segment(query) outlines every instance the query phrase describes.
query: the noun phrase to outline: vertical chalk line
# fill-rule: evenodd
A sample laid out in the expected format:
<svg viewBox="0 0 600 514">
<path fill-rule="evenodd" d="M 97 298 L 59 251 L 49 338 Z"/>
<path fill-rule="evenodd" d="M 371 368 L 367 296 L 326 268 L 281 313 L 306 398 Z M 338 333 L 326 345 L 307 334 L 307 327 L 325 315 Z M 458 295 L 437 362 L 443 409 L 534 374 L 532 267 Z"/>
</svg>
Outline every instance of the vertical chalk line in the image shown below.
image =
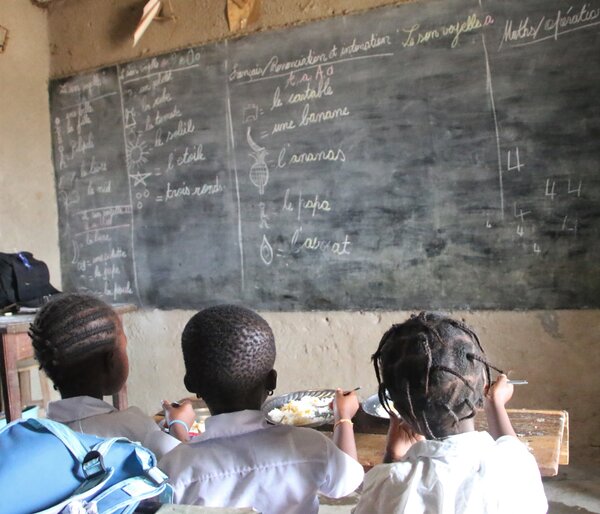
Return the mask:
<svg viewBox="0 0 600 514">
<path fill-rule="evenodd" d="M 498 175 L 500 194 L 500 199 L 501 219 L 504 220 L 504 203 L 503 180 L 501 155 L 499 130 L 492 83 L 491 72 L 487 48 L 483 32 L 481 35 L 485 56 L 486 72 L 486 81 L 491 103 L 494 122 L 497 151 L 498 167 Z"/>
<path fill-rule="evenodd" d="M 227 116 L 228 145 L 228 151 L 230 154 L 231 163 L 233 167 L 234 175 L 237 204 L 238 222 L 238 241 L 240 253 L 241 286 L 242 292 L 245 288 L 244 257 L 242 227 L 241 210 L 241 206 L 239 186 L 237 166 L 235 152 L 235 143 L 234 139 L 232 119 L 230 97 L 230 92 L 228 78 L 229 74 L 226 72 L 226 80 Z M 228 73 L 228 57 L 225 61 L 225 68 Z"/>
<path fill-rule="evenodd" d="M 137 274 L 137 266 L 135 256 L 135 240 L 134 217 L 135 208 L 133 202 L 133 197 L 132 193 L 131 180 L 129 176 L 129 170 L 127 164 L 127 139 L 125 131 L 125 119 L 124 100 L 122 86 L 120 76 L 120 65 L 117 65 L 117 81 L 119 88 L 119 95 L 121 108 L 122 122 L 122 130 L 124 145 L 125 159 L 129 197 L 131 209 L 131 253 L 134 283 L 136 295 L 140 306 L 144 306 L 140 296 Z"/>
</svg>

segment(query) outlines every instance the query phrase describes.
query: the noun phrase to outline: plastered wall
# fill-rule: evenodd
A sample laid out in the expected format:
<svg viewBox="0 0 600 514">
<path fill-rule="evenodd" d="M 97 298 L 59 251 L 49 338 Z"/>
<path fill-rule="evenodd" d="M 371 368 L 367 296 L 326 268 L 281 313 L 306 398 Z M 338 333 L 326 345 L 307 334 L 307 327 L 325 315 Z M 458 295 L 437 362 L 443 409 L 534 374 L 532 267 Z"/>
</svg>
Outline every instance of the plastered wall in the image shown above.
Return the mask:
<svg viewBox="0 0 600 514">
<path fill-rule="evenodd" d="M 123 62 L 230 37 L 225 12 L 226 0 L 163 0 L 164 7 L 161 20 L 155 21 L 136 47 L 132 49 L 132 36 L 146 0 L 51 0 L 49 11 L 49 23 L 52 76 L 61 76 L 111 63 Z M 356 12 L 378 6 L 399 3 L 398 0 L 258 0 L 260 4 L 260 19 L 247 29 L 245 33 L 283 27 L 331 16 Z"/>
<path fill-rule="evenodd" d="M 0 55 L 0 251 L 11 252 L 28 249 L 48 263 L 56 283 L 60 282 L 59 266 L 57 214 L 51 157 L 47 84 L 49 69 L 47 22 L 45 11 L 21 0 L 1 0 L 0 5 L 0 25 L 9 30 L 5 52 Z"/>
<path fill-rule="evenodd" d="M 228 36 L 223 0 L 166 0 L 166 14 L 176 18 L 154 23 L 135 50 L 131 48 L 131 35 L 145 1 L 131 0 L 53 0 L 47 13 L 24 0 L 1 0 L 0 5 L 0 24 L 11 27 L 11 40 L 6 54 L 0 54 L 0 121 L 0 239 L 3 250 L 31 248 L 49 263 L 52 275 L 58 281 L 57 220 L 50 155 L 50 140 L 46 86 L 47 76 L 59 76 L 203 43 Z M 531 385 L 518 387 L 511 406 L 569 409 L 571 416 L 571 444 L 577 455 L 589 455 L 600 448 L 600 311 L 496 312 L 456 312 L 478 331 L 491 360 L 517 378 L 527 378 Z M 278 343 L 279 392 L 306 388 L 362 385 L 365 395 L 375 391 L 375 381 L 369 359 L 385 329 L 409 315 L 405 312 L 385 313 L 314 312 L 308 313 L 263 313 L 273 327 Z M 149 412 L 157 411 L 161 397 L 176 399 L 186 394 L 181 382 L 183 367 L 179 346 L 179 334 L 193 312 L 148 310 L 124 316 L 132 367 L 129 384 L 130 402 Z M 261 22 L 250 30 L 264 30 L 391 3 L 383 0 L 262 0 Z"/>
</svg>

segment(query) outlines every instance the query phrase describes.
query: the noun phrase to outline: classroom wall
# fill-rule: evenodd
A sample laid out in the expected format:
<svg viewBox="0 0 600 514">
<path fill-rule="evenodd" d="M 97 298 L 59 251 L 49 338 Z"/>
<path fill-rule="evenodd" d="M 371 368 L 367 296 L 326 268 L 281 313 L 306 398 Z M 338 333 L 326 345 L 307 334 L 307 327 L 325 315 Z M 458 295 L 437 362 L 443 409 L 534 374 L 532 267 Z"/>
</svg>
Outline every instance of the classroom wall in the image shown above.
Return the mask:
<svg viewBox="0 0 600 514">
<path fill-rule="evenodd" d="M 1 0 L 0 5 L 0 25 L 10 30 L 5 52 L 0 54 L 0 251 L 11 252 L 27 249 L 48 263 L 55 283 L 60 283 L 58 244 L 57 211 L 51 158 L 51 148 L 47 85 L 49 70 L 47 19 L 45 11 L 21 0 Z"/>
<path fill-rule="evenodd" d="M 50 163 L 50 142 L 45 75 L 58 76 L 216 40 L 228 35 L 224 12 L 225 1 L 203 0 L 166 0 L 166 15 L 173 8 L 175 19 L 154 23 L 135 50 L 131 48 L 131 36 L 144 0 L 53 0 L 48 11 L 49 55 L 45 48 L 45 28 L 41 12 L 23 0 L 3 0 L 0 4 L 0 25 L 5 25 L 5 11 L 16 28 L 15 39 L 21 31 L 35 34 L 35 38 L 10 40 L 15 43 L 13 56 L 0 55 L 0 77 L 9 69 L 10 96 L 0 95 L 0 107 L 10 109 L 0 119 L 9 121 L 0 126 L 0 148 L 11 151 L 0 154 L 0 176 L 3 200 L 0 204 L 0 240 L 5 250 L 25 246 L 35 249 L 49 263 L 53 277 L 59 278 L 56 209 Z M 518 387 L 511 405 L 569 410 L 571 415 L 571 440 L 575 453 L 589 455 L 600 448 L 600 354 L 597 350 L 600 337 L 600 310 L 583 311 L 481 312 L 456 312 L 478 331 L 493 363 L 511 372 L 512 377 L 529 379 L 531 385 Z M 369 359 L 383 333 L 391 323 L 405 319 L 407 312 L 311 312 L 307 313 L 263 313 L 274 329 L 278 347 L 279 392 L 306 388 L 362 385 L 365 395 L 375 391 L 375 381 Z M 125 315 L 125 323 L 132 366 L 129 384 L 130 402 L 149 412 L 158 410 L 160 398 L 180 398 L 186 394 L 181 382 L 183 367 L 179 346 L 179 334 L 192 312 L 148 310 Z M 391 3 L 384 0 L 263 0 L 261 22 L 251 30 L 264 30 Z M 16 198 L 35 209 L 12 228 L 7 228 L 4 219 L 15 220 Z M 26 60 L 39 61 L 39 66 L 23 65 Z M 16 171 L 27 179 L 15 181 Z M 23 122 L 24 112 L 31 118 L 29 123 Z"/>
</svg>

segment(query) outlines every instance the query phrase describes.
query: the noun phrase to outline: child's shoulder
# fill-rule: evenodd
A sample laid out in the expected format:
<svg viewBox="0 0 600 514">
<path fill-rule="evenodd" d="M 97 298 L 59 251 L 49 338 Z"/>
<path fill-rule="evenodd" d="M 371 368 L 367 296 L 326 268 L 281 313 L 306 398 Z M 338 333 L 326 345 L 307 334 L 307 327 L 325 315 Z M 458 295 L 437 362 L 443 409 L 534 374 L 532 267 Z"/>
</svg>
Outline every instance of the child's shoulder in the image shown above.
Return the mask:
<svg viewBox="0 0 600 514">
<path fill-rule="evenodd" d="M 123 412 L 128 414 L 129 415 L 137 417 L 141 417 L 150 420 L 152 419 L 149 415 L 145 414 L 139 407 L 135 406 L 128 406 L 130 407 L 118 412 Z"/>
<path fill-rule="evenodd" d="M 268 427 L 269 434 L 282 434 L 299 441 L 305 441 L 312 444 L 333 444 L 331 438 L 326 435 L 326 433 L 308 427 L 285 425 L 276 425 Z"/>
<path fill-rule="evenodd" d="M 135 406 L 131 406 L 126 409 L 111 411 L 109 419 L 113 420 L 115 424 L 123 425 L 128 427 L 136 433 L 141 434 L 156 431 L 161 431 L 161 429 L 152 417 L 143 412 L 141 409 Z"/>
<path fill-rule="evenodd" d="M 526 463 L 533 466 L 537 469 L 537 464 L 535 458 L 526 444 L 513 435 L 506 435 L 495 440 L 492 448 L 489 454 L 491 460 L 496 462 L 503 463 L 510 467 L 518 466 L 522 463 Z"/>
</svg>

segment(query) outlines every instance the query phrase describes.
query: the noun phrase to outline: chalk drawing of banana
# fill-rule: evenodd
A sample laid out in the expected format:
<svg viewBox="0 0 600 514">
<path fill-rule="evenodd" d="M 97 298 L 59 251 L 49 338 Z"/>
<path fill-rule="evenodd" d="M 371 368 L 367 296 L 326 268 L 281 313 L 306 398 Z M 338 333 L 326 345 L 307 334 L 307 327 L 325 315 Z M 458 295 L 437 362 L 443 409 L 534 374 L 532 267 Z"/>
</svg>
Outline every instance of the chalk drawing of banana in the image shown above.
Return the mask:
<svg viewBox="0 0 600 514">
<path fill-rule="evenodd" d="M 269 170 L 265 160 L 267 153 L 265 148 L 258 146 L 251 136 L 251 129 L 250 125 L 247 129 L 247 141 L 253 152 L 249 154 L 255 161 L 250 170 L 249 175 L 250 180 L 254 186 L 258 188 L 260 196 L 264 194 L 264 189 L 268 182 L 269 178 Z"/>
</svg>

